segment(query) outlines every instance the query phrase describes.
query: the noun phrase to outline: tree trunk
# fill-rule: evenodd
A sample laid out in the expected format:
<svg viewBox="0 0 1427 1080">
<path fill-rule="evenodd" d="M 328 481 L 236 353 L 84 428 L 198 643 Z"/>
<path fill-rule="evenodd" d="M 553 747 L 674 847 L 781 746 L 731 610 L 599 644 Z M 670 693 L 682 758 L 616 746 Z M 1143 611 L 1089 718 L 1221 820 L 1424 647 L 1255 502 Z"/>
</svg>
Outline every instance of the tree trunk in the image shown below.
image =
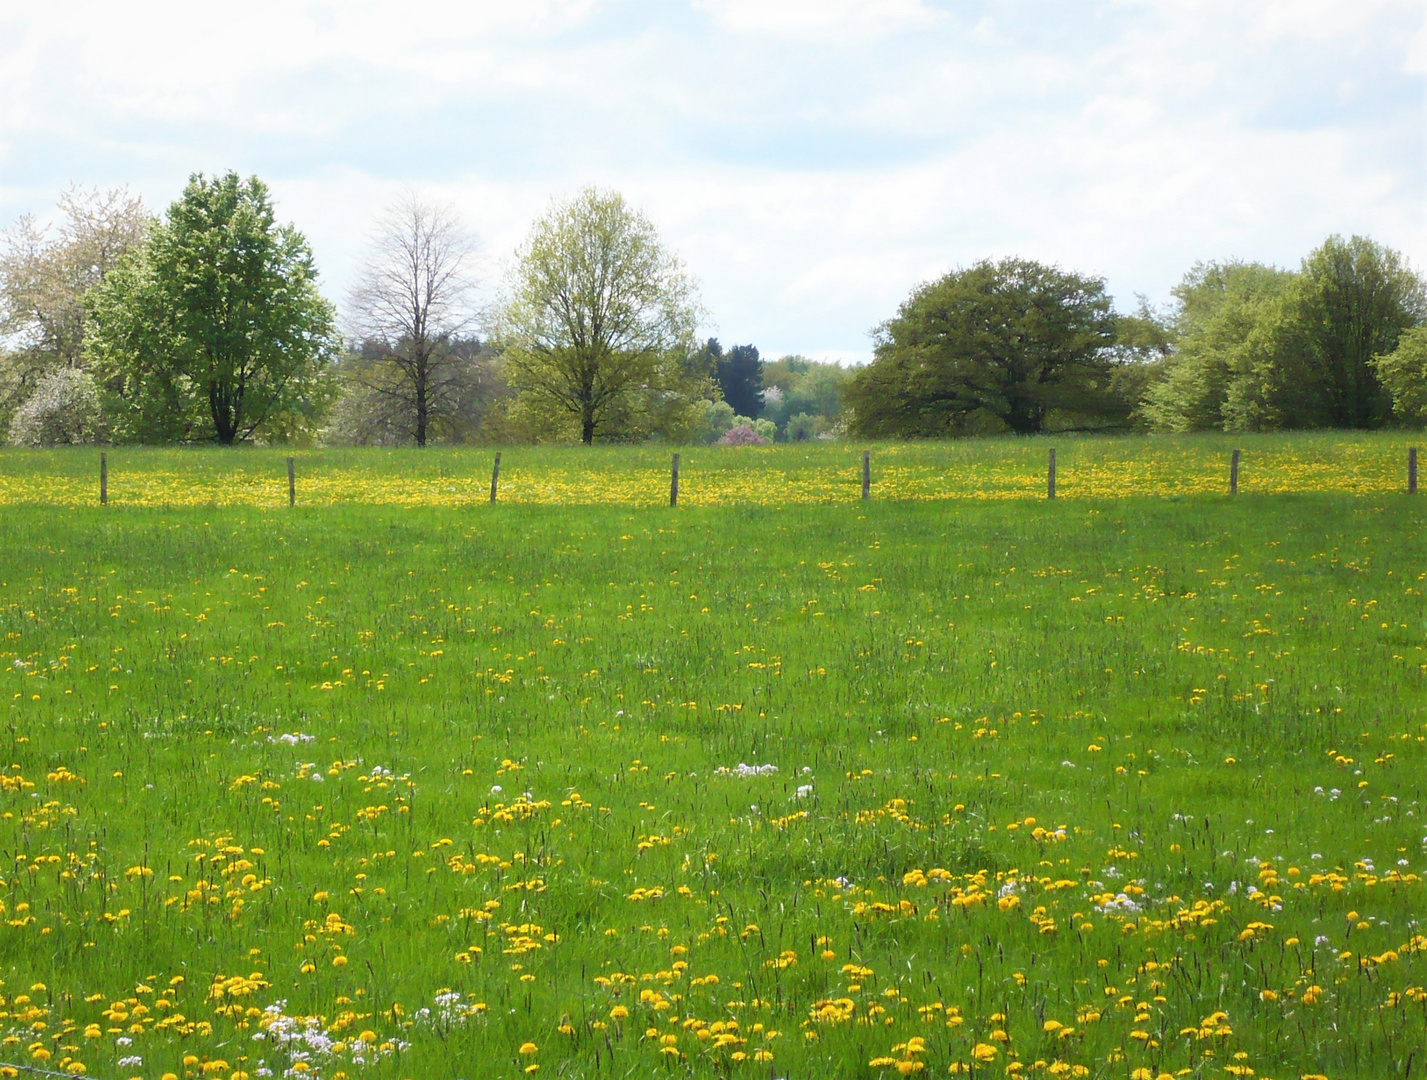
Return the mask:
<svg viewBox="0 0 1427 1080">
<path fill-rule="evenodd" d="M 595 423 L 592 411 L 586 410 L 582 417 L 582 443 L 585 445 L 592 445 L 595 427 Z"/>
<path fill-rule="evenodd" d="M 237 424 L 236 412 L 227 396 L 216 383 L 211 383 L 209 388 L 210 412 L 214 423 L 216 440 L 219 444 L 230 446 L 236 442 Z"/>
<path fill-rule="evenodd" d="M 424 366 L 417 371 L 415 390 L 416 419 L 415 440 L 418 447 L 425 447 L 427 440 L 427 432 L 429 413 L 429 405 L 427 387 L 427 373 Z"/>
<path fill-rule="evenodd" d="M 1025 407 L 1020 403 L 1013 403 L 1003 420 L 1016 435 L 1028 435 L 1040 433 L 1042 425 L 1042 418 L 1041 411 L 1033 407 Z"/>
</svg>

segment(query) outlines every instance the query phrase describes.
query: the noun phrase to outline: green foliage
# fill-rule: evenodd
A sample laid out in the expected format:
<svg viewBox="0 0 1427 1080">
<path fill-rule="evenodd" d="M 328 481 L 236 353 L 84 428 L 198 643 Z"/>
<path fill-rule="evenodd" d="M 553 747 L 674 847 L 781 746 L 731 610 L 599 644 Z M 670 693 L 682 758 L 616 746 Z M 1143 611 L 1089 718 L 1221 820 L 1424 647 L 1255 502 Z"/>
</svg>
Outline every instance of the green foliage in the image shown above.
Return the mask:
<svg viewBox="0 0 1427 1080">
<path fill-rule="evenodd" d="M 1225 408 L 1231 382 L 1249 367 L 1245 343 L 1270 313 L 1293 281 L 1294 274 L 1261 264 L 1232 261 L 1196 265 L 1173 292 L 1180 308 L 1174 323 L 1174 352 L 1165 363 L 1159 378 L 1143 394 L 1142 413 L 1153 429 L 1172 433 L 1224 428 Z"/>
<path fill-rule="evenodd" d="M 1115 323 L 1103 281 L 1025 260 L 1009 259 L 998 262 L 982 262 L 920 287 L 878 331 L 874 363 L 856 373 L 846 394 L 856 432 L 873 437 L 935 437 L 982 430 L 1005 430 L 1030 435 L 1052 426 L 1086 426 L 1124 419 L 1125 411 L 1111 392 L 1111 349 L 1115 342 Z"/>
<path fill-rule="evenodd" d="M 715 376 L 724 399 L 741 415 L 757 418 L 763 408 L 763 365 L 757 347 L 750 345 L 734 345 L 716 359 Z M 716 339 L 710 339 L 716 345 Z"/>
<path fill-rule="evenodd" d="M 785 430 L 786 439 L 791 442 L 800 442 L 815 438 L 826 429 L 826 423 L 823 417 L 813 414 L 804 412 L 789 417 Z"/>
<path fill-rule="evenodd" d="M 333 308 L 318 292 L 311 250 L 296 228 L 276 225 L 268 188 L 255 177 L 245 181 L 232 172 L 210 180 L 197 173 L 143 246 L 130 251 L 90 296 L 93 332 L 87 350 L 107 391 L 118 438 L 137 442 L 210 441 L 228 445 L 260 434 L 271 439 L 290 439 L 317 425 L 332 394 L 327 367 L 336 350 Z"/>
<path fill-rule="evenodd" d="M 510 394 L 497 359 L 477 338 L 442 341 L 428 352 L 426 392 L 428 402 L 423 429 L 418 434 L 409 372 L 391 360 L 391 350 L 369 342 L 343 356 L 334 370 L 341 392 L 330 411 L 320 437 L 324 444 L 336 446 L 388 446 L 438 444 L 481 444 L 504 441 L 509 437 L 504 424 Z"/>
<path fill-rule="evenodd" d="M 819 417 L 823 424 L 823 430 L 831 430 L 843 413 L 843 397 L 853 371 L 838 364 L 814 361 L 801 356 L 789 355 L 764 365 L 763 376 L 765 387 L 763 417 L 774 422 L 784 435 L 791 418 L 798 415 Z"/>
<path fill-rule="evenodd" d="M 1427 423 L 1427 327 L 1416 327 L 1403 332 L 1395 349 L 1388 354 L 1375 356 L 1373 363 L 1379 380 L 1392 399 L 1394 415 L 1405 424 L 1417 427 Z"/>
<path fill-rule="evenodd" d="M 1334 235 L 1305 259 L 1300 273 L 1271 316 L 1263 320 L 1249 340 L 1249 377 L 1235 383 L 1225 407 L 1227 426 L 1240 430 L 1269 430 L 1307 427 L 1378 428 L 1391 419 L 1392 397 L 1377 378 L 1372 357 L 1393 351 L 1402 332 L 1427 320 L 1427 288 L 1401 254 L 1360 236 L 1345 240 Z"/>
<path fill-rule="evenodd" d="M 532 429 L 550 438 L 627 441 L 655 434 L 681 442 L 699 429 L 711 387 L 707 374 L 691 359 L 700 311 L 692 284 L 678 259 L 664 248 L 652 223 L 617 194 L 589 188 L 568 203 L 556 205 L 535 225 L 518 258 L 498 326 L 510 381 L 520 396 L 513 410 Z"/>
<path fill-rule="evenodd" d="M 1171 432 L 1218 428 L 1234 431 L 1310 428 L 1374 428 L 1392 421 L 1394 393 L 1380 381 L 1374 358 L 1392 353 L 1402 332 L 1427 320 L 1427 287 L 1400 254 L 1361 236 L 1345 240 L 1334 235 L 1307 257 L 1296 275 L 1255 264 L 1212 264 L 1195 268 L 1176 292 L 1181 304 L 1179 345 L 1162 381 L 1148 391 L 1144 411 L 1154 427 Z"/>
<path fill-rule="evenodd" d="M 704 443 L 714 443 L 734 426 L 736 413 L 727 401 L 704 401 L 703 406 L 703 415 L 701 424 L 695 433 L 692 441 Z"/>
</svg>

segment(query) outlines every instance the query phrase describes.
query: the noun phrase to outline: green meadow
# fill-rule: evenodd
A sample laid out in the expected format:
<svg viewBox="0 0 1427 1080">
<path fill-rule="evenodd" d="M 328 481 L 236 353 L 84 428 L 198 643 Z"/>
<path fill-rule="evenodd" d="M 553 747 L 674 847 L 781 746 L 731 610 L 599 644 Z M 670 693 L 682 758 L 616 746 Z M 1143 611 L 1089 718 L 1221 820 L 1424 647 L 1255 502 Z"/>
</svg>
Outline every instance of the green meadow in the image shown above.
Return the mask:
<svg viewBox="0 0 1427 1080">
<path fill-rule="evenodd" d="M 1242 494 L 1224 495 L 1228 441 L 1061 441 L 1063 499 L 1038 499 L 1047 442 L 873 449 L 879 499 L 857 500 L 857 455 L 849 446 L 690 453 L 685 490 L 698 492 L 700 462 L 735 461 L 734 498 L 665 506 L 667 454 L 564 451 L 506 451 L 513 489 L 546 494 L 488 505 L 490 451 L 307 456 L 304 478 L 332 496 L 288 509 L 281 453 L 111 452 L 111 505 L 62 494 L 93 485 L 96 453 L 0 455 L 0 662 L 6 759 L 0 767 L 0 1073 L 32 1068 L 103 1078 L 199 1078 L 770 1077 L 1408 1078 L 1427 1072 L 1426 622 L 1423 508 L 1402 490 L 1405 438 L 1246 442 Z M 1026 481 L 1002 497 L 939 498 L 894 490 L 896 458 L 974 496 L 979 453 Z M 797 469 L 826 470 L 833 497 L 777 498 Z M 1142 476 L 1159 461 L 1166 490 L 1125 494 L 1083 477 Z M 1347 460 L 1377 480 L 1312 491 L 1314 476 Z M 634 498 L 581 497 L 628 460 Z M 262 498 L 224 499 L 247 472 L 263 476 Z M 1288 479 L 1270 486 L 1252 468 L 1273 454 Z M 341 498 L 404 485 L 420 500 Z"/>
</svg>

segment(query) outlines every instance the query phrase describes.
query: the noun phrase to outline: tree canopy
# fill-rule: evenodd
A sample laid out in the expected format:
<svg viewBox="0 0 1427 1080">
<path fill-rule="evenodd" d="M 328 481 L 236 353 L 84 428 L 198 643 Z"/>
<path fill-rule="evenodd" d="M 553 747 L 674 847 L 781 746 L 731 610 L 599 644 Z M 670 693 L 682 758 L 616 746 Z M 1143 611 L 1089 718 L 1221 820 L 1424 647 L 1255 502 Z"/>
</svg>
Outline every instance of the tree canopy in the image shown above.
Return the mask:
<svg viewBox="0 0 1427 1080">
<path fill-rule="evenodd" d="M 151 219 L 141 200 L 123 188 L 106 191 L 71 188 L 59 197 L 60 222 L 54 230 L 42 227 L 32 215 L 23 216 L 0 237 L 0 340 L 8 339 L 15 349 L 0 356 L 0 431 L 5 429 L 21 407 L 30 406 L 14 437 L 18 442 L 73 441 L 96 437 L 103 426 L 96 423 L 72 424 L 72 416 L 97 410 L 97 393 L 88 375 L 82 372 L 87 326 L 85 295 L 105 278 L 127 251 L 144 242 Z M 67 433 L 63 439 L 50 439 L 57 432 Z"/>
<path fill-rule="evenodd" d="M 748 345 L 734 345 L 716 359 L 715 377 L 724 399 L 734 409 L 736 414 L 752 418 L 758 417 L 763 409 L 763 364 L 756 346 Z"/>
<path fill-rule="evenodd" d="M 695 358 L 694 335 L 701 314 L 693 285 L 678 258 L 664 247 L 653 224 L 616 193 L 587 188 L 569 202 L 554 205 L 536 224 L 518 256 L 498 327 L 511 383 L 519 394 L 515 408 L 537 429 L 561 438 L 567 431 L 587 444 L 600 439 L 626 439 L 654 433 L 683 438 L 702 418 L 702 402 L 712 388 Z"/>
<path fill-rule="evenodd" d="M 997 262 L 984 261 L 916 289 L 893 318 L 877 329 L 874 362 L 854 375 L 847 393 L 856 432 L 873 437 L 931 437 L 983 430 L 1007 430 L 1021 435 L 1042 431 L 1054 416 L 1066 427 L 1089 422 L 1117 408 L 1110 388 L 1115 322 L 1103 281 L 1026 260 L 1008 259 Z"/>
<path fill-rule="evenodd" d="M 1406 392 L 1385 383 L 1377 358 L 1394 353 L 1403 334 L 1427 320 L 1427 287 L 1400 254 L 1364 237 L 1333 237 L 1305 258 L 1298 273 L 1250 263 L 1230 262 L 1198 265 L 1174 292 L 1180 305 L 1175 348 L 1160 380 L 1147 390 L 1143 410 L 1151 425 L 1162 430 L 1269 430 L 1299 428 L 1371 428 L 1406 419 L 1393 405 Z M 1392 368 L 1400 384 L 1405 369 Z"/>
<path fill-rule="evenodd" d="M 232 172 L 211 179 L 196 173 L 143 245 L 132 249 L 89 295 L 93 329 L 88 348 L 107 394 L 119 437 L 139 441 L 211 440 L 226 445 L 248 439 L 260 428 L 277 439 L 317 419 L 328 399 L 326 368 L 336 349 L 333 308 L 317 291 L 312 253 L 305 239 L 293 226 L 277 226 L 268 188 L 255 177 L 243 180 Z"/>
</svg>

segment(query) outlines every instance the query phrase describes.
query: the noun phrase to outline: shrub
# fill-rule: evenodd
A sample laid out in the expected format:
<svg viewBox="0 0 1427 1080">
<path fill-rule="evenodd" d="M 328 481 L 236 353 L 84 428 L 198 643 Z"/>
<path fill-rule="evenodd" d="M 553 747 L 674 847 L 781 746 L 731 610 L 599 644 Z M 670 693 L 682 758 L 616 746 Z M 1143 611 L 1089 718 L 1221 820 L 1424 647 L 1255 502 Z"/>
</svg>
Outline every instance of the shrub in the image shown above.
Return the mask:
<svg viewBox="0 0 1427 1080">
<path fill-rule="evenodd" d="M 760 434 L 747 424 L 743 424 L 732 428 L 718 440 L 718 445 L 764 445 L 770 442 L 768 438 Z"/>
<path fill-rule="evenodd" d="M 23 446 L 48 446 L 92 443 L 101 440 L 105 431 L 97 385 L 88 372 L 66 366 L 51 372 L 37 382 L 34 393 L 17 409 L 11 424 L 10 437 L 12 443 Z"/>
</svg>

